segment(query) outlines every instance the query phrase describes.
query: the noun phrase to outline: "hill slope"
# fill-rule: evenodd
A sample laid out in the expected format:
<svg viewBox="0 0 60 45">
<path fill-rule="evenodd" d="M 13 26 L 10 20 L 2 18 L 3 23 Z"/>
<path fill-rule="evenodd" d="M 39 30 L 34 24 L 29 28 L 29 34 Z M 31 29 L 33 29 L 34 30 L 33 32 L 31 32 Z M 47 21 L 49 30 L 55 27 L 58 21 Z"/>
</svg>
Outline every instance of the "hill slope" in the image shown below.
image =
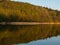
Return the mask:
<svg viewBox="0 0 60 45">
<path fill-rule="evenodd" d="M 13 21 L 17 21 L 21 22 L 19 21 L 27 22 L 25 21 L 30 22 L 54 22 L 52 21 L 56 22 L 54 21 L 59 21 L 60 17 L 59 14 L 60 16 L 60 12 L 56 10 L 53 10 L 39 6 L 32 5 L 28 3 L 18 2 L 8 1 L 4 1 L 6 2 L 0 2 L 0 22 L 4 21 L 8 22 Z"/>
</svg>

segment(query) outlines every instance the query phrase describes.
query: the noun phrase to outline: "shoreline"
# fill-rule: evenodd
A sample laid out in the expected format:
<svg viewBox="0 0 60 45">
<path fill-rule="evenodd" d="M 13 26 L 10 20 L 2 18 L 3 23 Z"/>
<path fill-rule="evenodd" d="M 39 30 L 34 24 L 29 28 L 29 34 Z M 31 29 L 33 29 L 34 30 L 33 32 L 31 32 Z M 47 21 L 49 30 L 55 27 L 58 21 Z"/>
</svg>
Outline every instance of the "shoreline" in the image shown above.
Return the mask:
<svg viewBox="0 0 60 45">
<path fill-rule="evenodd" d="M 56 22 L 41 22 L 43 23 L 39 22 L 1 22 L 0 25 L 34 25 L 45 24 L 60 24 L 60 23 Z"/>
</svg>

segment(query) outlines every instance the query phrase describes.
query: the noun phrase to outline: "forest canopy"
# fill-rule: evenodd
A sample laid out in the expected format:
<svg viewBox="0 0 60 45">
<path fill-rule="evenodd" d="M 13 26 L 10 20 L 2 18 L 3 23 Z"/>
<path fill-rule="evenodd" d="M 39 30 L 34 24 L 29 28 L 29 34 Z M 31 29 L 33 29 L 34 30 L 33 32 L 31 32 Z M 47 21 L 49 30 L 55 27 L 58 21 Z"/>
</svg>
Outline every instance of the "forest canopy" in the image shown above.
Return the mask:
<svg viewBox="0 0 60 45">
<path fill-rule="evenodd" d="M 7 2 L 0 2 L 0 22 L 3 21 L 7 21 L 5 22 L 10 21 L 14 21 L 23 22 L 21 21 L 26 22 L 60 22 L 60 11 L 46 8 L 47 7 L 38 6 L 27 3 L 21 2 L 16 2 L 8 0 L 5 0 Z M 5 1 L 3 0 L 1 0 L 3 1 Z"/>
</svg>

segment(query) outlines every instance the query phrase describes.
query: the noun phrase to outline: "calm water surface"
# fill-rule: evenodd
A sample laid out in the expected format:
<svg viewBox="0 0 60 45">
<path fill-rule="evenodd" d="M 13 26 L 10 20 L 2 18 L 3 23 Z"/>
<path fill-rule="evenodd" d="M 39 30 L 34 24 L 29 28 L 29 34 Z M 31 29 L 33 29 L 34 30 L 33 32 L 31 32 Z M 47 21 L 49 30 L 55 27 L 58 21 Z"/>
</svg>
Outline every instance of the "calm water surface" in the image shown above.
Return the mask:
<svg viewBox="0 0 60 45">
<path fill-rule="evenodd" d="M 16 44 L 14 45 L 60 45 L 60 36 L 56 36 L 58 37 L 53 37 L 42 40 L 40 40 L 32 41 L 28 43 Z"/>
<path fill-rule="evenodd" d="M 51 25 L 46 24 L 48 25 L 44 24 L 45 25 L 42 24 L 40 25 L 29 25 L 25 26 L 27 25 L 23 26 L 22 25 L 20 26 L 14 26 L 8 25 L 10 26 L 6 25 L 8 26 L 2 26 L 1 24 L 0 29 L 0 45 L 60 45 L 60 35 L 59 37 L 60 33 L 60 25 L 53 25 L 49 24 Z"/>
</svg>

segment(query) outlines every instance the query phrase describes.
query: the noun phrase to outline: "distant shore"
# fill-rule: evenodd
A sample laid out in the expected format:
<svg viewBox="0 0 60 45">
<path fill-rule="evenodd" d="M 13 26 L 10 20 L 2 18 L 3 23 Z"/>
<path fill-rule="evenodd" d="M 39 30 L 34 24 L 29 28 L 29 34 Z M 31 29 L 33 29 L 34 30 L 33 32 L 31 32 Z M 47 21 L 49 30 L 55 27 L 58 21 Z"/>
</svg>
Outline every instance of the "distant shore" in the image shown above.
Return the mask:
<svg viewBox="0 0 60 45">
<path fill-rule="evenodd" d="M 60 23 L 56 22 L 57 23 L 49 22 L 41 22 L 43 23 L 39 22 L 0 22 L 0 25 L 34 25 L 45 24 L 60 24 Z"/>
</svg>

